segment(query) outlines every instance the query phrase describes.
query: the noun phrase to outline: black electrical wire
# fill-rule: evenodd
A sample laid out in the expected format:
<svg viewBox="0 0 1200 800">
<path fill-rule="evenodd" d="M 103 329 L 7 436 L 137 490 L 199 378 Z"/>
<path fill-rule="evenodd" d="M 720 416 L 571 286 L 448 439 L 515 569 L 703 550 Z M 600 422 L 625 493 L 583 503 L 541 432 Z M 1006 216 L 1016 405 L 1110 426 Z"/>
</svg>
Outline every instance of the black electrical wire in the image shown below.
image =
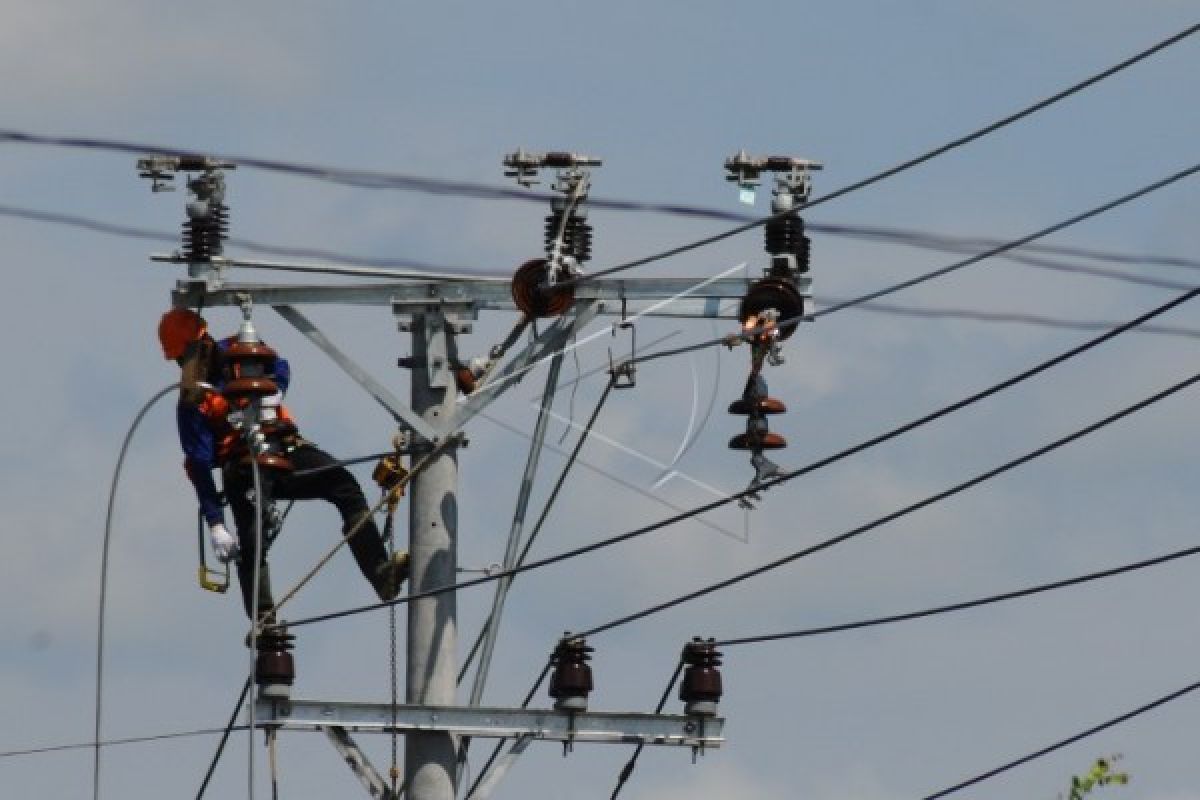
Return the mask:
<svg viewBox="0 0 1200 800">
<path fill-rule="evenodd" d="M 195 158 L 212 158 L 247 168 L 314 179 L 362 188 L 398 190 L 489 199 L 510 199 L 545 202 L 553 195 L 462 181 L 428 178 L 398 173 L 343 168 L 263 158 L 206 152 L 190 149 L 95 137 L 48 135 L 0 128 L 0 142 L 113 152 L 139 156 L 151 154 Z M 973 132 L 809 203 L 809 207 L 874 184 L 978 139 L 1054 104 L 1112 76 L 1189 37 L 1200 29 L 1198 23 L 1088 78 Z M 590 199 L 588 203 L 594 207 L 618 210 L 658 211 L 696 216 L 713 216 L 684 206 Z"/>
<path fill-rule="evenodd" d="M 498 757 L 507 739 L 502 737 L 497 742 L 491 754 L 479 772 L 474 782 L 464 796 L 464 800 L 470 800 Z M 552 659 L 548 659 L 541 672 L 527 693 L 520 706 L 521 710 L 527 708 L 533 697 L 549 673 L 553 663 Z"/>
<path fill-rule="evenodd" d="M 995 312 L 975 309 L 914 307 L 888 303 L 866 302 L 853 307 L 852 310 L 872 312 L 919 319 L 951 319 L 995 323 L 1007 323 L 1057 329 L 1091 332 L 1108 330 L 1119 324 L 1112 321 L 1088 320 L 1068 320 L 1040 315 L 1010 312 Z M 724 336 L 677 347 L 654 351 L 635 356 L 632 361 L 637 364 L 683 355 L 720 346 L 732 346 L 737 339 Z M 1141 325 L 1131 332 L 1141 334 L 1193 338 L 1200 338 L 1200 330 L 1181 326 L 1159 325 Z"/>
<path fill-rule="evenodd" d="M 108 567 L 112 527 L 116 495 L 124 462 L 134 434 L 149 411 L 157 402 L 178 387 L 179 383 L 172 383 L 155 392 L 138 411 L 123 440 L 112 477 L 106 513 L 102 546 L 98 608 L 94 709 L 93 766 L 93 799 L 98 800 L 99 794 L 101 762 L 100 755 L 104 675 L 103 671 Z"/>
<path fill-rule="evenodd" d="M 593 427 L 614 386 L 615 380 L 611 377 L 597 402 L 585 426 L 576 441 L 555 483 L 543 504 L 539 517 L 532 529 L 514 565 L 520 567 L 524 564 L 530 550 L 541 530 L 584 444 L 590 436 Z M 461 684 L 484 638 L 484 633 L 491 624 L 493 619 L 489 615 L 463 663 L 457 679 Z"/>
<path fill-rule="evenodd" d="M 581 632 L 579 636 L 590 636 L 616 628 L 737 584 L 834 546 L 953 496 L 1044 455 L 1162 400 L 1200 381 L 1200 372 L 1190 377 L 1070 434 L 935 494 L 852 529 L 755 568 Z M 755 488 L 766 488 L 771 482 Z"/>
<path fill-rule="evenodd" d="M 406 269 L 465 276 L 490 277 L 509 273 L 499 270 L 490 271 L 475 267 L 442 265 L 406 258 L 352 255 L 329 250 L 267 243 L 231 236 L 226 243 L 256 253 L 302 258 L 354 266 Z M 972 237 L 959 237 L 886 227 L 806 222 L 808 231 L 870 241 L 880 241 L 946 252 L 976 252 L 980 249 L 995 246 L 1000 240 Z M 104 234 L 174 244 L 179 244 L 179 234 L 132 227 L 74 215 L 0 204 L 0 216 L 79 228 Z M 1173 256 L 1139 255 L 1068 246 L 1030 244 L 1020 249 L 1041 253 L 1125 264 L 1152 265 L 1200 269 L 1200 260 Z M 1053 269 L 1067 268 L 1062 262 L 1025 258 L 1011 252 L 1007 258 Z M 747 220 L 755 217 L 741 215 Z"/>
<path fill-rule="evenodd" d="M 1198 287 L 1128 322 L 987 388 L 917 419 L 801 468 L 791 471 L 758 485 L 639 528 L 552 556 L 531 562 L 518 569 L 499 571 L 491 575 L 428 590 L 384 603 L 363 606 L 292 621 L 289 625 L 296 626 L 330 620 L 365 612 L 483 584 L 503 577 L 544 567 L 639 537 L 717 508 L 819 469 L 897 437 L 905 433 L 988 397 L 1045 371 L 1196 297 L 1200 292 Z"/>
<path fill-rule="evenodd" d="M 815 312 L 813 317 L 821 317 L 896 292 L 961 269 L 1086 220 L 1155 191 L 1200 171 L 1199 163 L 1127 194 L 1018 239 L 1003 243 L 976 255 L 947 266 Z"/>
<path fill-rule="evenodd" d="M 645 746 L 645 742 L 640 740 L 633 753 L 620 772 L 615 786 L 609 800 L 616 800 L 635 769 L 639 758 Z M 664 691 L 653 713 L 657 715 L 661 713 L 682 671 L 684 665 L 682 658 L 676 665 Z"/>
<path fill-rule="evenodd" d="M 1165 705 L 1186 695 L 1200 688 L 1200 680 L 1123 714 L 1074 735 L 956 784 L 926 796 L 921 800 L 936 800 L 982 782 L 1014 768 L 1030 762 L 1103 731 L 1116 726 L 1145 713 Z"/>
<path fill-rule="evenodd" d="M 557 286 L 566 286 L 627 270 L 709 245 L 761 226 L 774 219 L 782 218 L 846 195 L 889 178 L 978 139 L 1041 110 L 1109 77 L 1200 31 L 1200 24 L 1196 24 L 1117 64 L 1065 89 L 972 132 L 880 172 L 782 212 L 734 227 L 723 232 L 573 279 L 561 281 Z"/>
<path fill-rule="evenodd" d="M 216 735 L 224 732 L 225 728 L 207 728 L 133 737 L 127 737 L 104 740 L 99 743 L 101 747 L 111 747 L 209 735 Z M 0 759 L 19 757 L 92 748 L 97 744 L 91 740 L 86 742 L 45 746 L 41 747 L 0 752 Z M 243 726 L 235 726 L 234 730 L 240 730 Z"/>
<path fill-rule="evenodd" d="M 1156 557 L 1082 575 L 967 601 L 935 607 L 923 610 L 825 626 L 790 631 L 720 640 L 714 644 L 720 647 L 728 647 L 810 637 L 908 621 L 975 608 L 1083 584 L 1145 569 L 1195 555 L 1200 553 L 1200 546 L 1194 546 Z"/>
<path fill-rule="evenodd" d="M 236 720 L 239 712 L 252 684 L 252 679 L 248 676 L 234 705 L 233 711 L 220 739 L 216 750 L 197 793 L 196 800 L 202 799 L 217 766 L 229 737 L 234 730 L 248 730 L 253 735 L 253 729 L 249 726 L 236 726 Z"/>
</svg>

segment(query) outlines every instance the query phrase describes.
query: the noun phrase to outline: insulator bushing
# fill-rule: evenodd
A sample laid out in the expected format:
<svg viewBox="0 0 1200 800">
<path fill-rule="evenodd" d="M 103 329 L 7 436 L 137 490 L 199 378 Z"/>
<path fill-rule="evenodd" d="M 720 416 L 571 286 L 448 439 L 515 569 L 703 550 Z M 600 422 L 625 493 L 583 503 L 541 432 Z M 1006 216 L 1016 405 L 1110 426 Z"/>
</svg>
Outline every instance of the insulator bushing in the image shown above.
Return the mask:
<svg viewBox="0 0 1200 800">
<path fill-rule="evenodd" d="M 757 318 L 760 313 L 770 310 L 778 311 L 779 329 L 779 340 L 787 339 L 793 334 L 804 312 L 804 301 L 796 286 L 789 280 L 776 277 L 762 279 L 752 284 L 746 295 L 742 298 L 739 308 L 739 318 L 744 325 Z"/>
<path fill-rule="evenodd" d="M 291 651 L 295 637 L 282 626 L 273 626 L 264 629 L 257 639 L 257 654 L 255 664 L 255 682 L 260 688 L 259 695 L 271 699 L 288 699 L 295 679 L 295 670 L 294 661 Z"/>
<path fill-rule="evenodd" d="M 774 217 L 767 222 L 764 229 L 765 251 L 773 255 L 795 255 L 796 270 L 803 273 L 809 271 L 810 253 L 810 239 L 805 235 L 803 219 L 793 213 L 780 217 Z"/>
<path fill-rule="evenodd" d="M 546 286 L 546 274 L 547 260 L 543 258 L 529 261 L 520 267 L 514 276 L 511 287 L 513 300 L 517 307 L 528 316 L 541 318 L 561 316 L 573 306 L 575 294 L 573 286 Z"/>
<path fill-rule="evenodd" d="M 223 355 L 223 366 L 225 382 L 221 393 L 230 401 L 269 396 L 279 391 L 277 384 L 270 376 L 273 374 L 277 355 L 273 349 L 260 342 L 252 343 L 233 341 Z"/>
<path fill-rule="evenodd" d="M 575 258 L 578 264 L 582 264 L 590 260 L 592 247 L 592 226 L 584 219 L 575 215 L 569 222 L 564 239 L 564 250 Z"/>
<path fill-rule="evenodd" d="M 786 406 L 781 400 L 771 397 L 752 398 L 744 397 L 732 402 L 728 408 L 728 413 L 737 415 L 772 414 L 786 413 Z"/>
<path fill-rule="evenodd" d="M 208 260 L 223 253 L 223 244 L 228 232 L 228 207 L 222 203 L 209 203 L 205 211 L 190 217 L 183 225 L 183 249 L 185 258 L 189 261 L 196 262 Z"/>
<path fill-rule="evenodd" d="M 681 658 L 685 668 L 680 686 L 679 697 L 685 704 L 685 714 L 699 716 L 714 716 L 723 693 L 721 673 L 718 668 L 721 664 L 721 653 L 715 649 L 715 640 L 696 637 L 684 645 Z"/>
<path fill-rule="evenodd" d="M 580 211 L 575 212 L 567 219 L 564 228 L 563 217 L 566 211 L 555 209 L 546 218 L 544 236 L 545 247 L 548 255 L 551 251 L 562 227 L 562 241 L 560 253 L 565 256 L 572 256 L 580 265 L 590 260 L 592 247 L 592 228 Z"/>
<path fill-rule="evenodd" d="M 575 711 L 586 711 L 588 696 L 594 687 L 591 667 L 587 663 L 593 650 L 583 638 L 561 639 L 550 659 L 553 667 L 548 694 L 555 700 L 554 708 L 558 710 Z"/>
<path fill-rule="evenodd" d="M 782 435 L 768 431 L 760 431 L 756 430 L 736 435 L 730 439 L 728 447 L 733 450 L 756 451 L 763 450 L 782 449 L 787 447 L 787 441 Z"/>
</svg>

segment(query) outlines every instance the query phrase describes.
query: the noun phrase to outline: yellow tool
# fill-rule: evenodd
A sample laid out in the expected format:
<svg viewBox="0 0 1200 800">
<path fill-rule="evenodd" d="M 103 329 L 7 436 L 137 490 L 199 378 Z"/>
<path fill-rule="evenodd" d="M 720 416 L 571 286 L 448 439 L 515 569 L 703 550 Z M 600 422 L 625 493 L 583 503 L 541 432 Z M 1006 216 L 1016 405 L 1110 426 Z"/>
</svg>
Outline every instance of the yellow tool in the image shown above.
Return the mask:
<svg viewBox="0 0 1200 800">
<path fill-rule="evenodd" d="M 204 542 L 205 524 L 202 513 L 198 510 L 197 514 L 198 522 L 198 541 L 199 563 L 197 574 L 199 584 L 202 589 L 218 593 L 225 593 L 230 585 L 230 576 L 228 563 L 223 564 L 223 570 L 211 568 L 207 563 Z"/>
</svg>

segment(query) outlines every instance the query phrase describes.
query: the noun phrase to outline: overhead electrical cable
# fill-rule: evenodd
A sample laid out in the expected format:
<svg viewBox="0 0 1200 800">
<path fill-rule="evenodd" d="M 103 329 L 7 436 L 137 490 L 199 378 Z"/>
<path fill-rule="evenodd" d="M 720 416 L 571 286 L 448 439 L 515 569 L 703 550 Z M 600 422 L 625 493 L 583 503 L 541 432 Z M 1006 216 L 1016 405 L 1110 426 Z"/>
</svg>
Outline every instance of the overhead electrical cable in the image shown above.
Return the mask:
<svg viewBox="0 0 1200 800">
<path fill-rule="evenodd" d="M 639 741 L 630 758 L 623 767 L 618 776 L 617 782 L 610 796 L 610 800 L 616 800 L 635 769 L 639 758 L 645 746 L 645 741 Z M 685 665 L 682 658 L 676 665 L 671 676 L 653 713 L 656 715 L 661 714 L 680 675 Z"/>
<path fill-rule="evenodd" d="M 363 188 L 397 190 L 488 199 L 509 199 L 545 203 L 552 195 L 470 182 L 428 178 L 391 172 L 343 168 L 256 157 L 204 152 L 199 150 L 96 137 L 48 135 L 10 129 L 0 129 L 0 142 L 123 153 L 138 156 L 150 153 L 186 157 L 212 157 L 243 167 Z M 1144 60 L 1200 31 L 1197 23 L 1087 78 L 970 133 L 812 201 L 796 210 L 815 206 L 877 183 L 983 137 L 1059 102 Z M 646 211 L 730 220 L 731 213 L 713 209 L 707 210 L 678 205 L 589 198 L 589 206 L 619 211 Z M 766 223 L 767 217 L 719 236 L 725 238 Z M 667 256 L 662 255 L 619 267 L 625 269 Z M 695 245 L 668 254 L 694 249 Z"/>
<path fill-rule="evenodd" d="M 1196 24 L 1113 66 L 1005 117 L 908 160 L 863 179 L 779 213 L 746 223 L 699 240 L 626 262 L 575 279 L 559 282 L 564 286 L 631 269 L 719 242 L 767 223 L 822 204 L 875 184 L 972 142 L 1048 107 L 1099 82 L 1200 31 L 1200 24 Z"/>
<path fill-rule="evenodd" d="M 358 255 L 319 248 L 310 248 L 263 242 L 232 236 L 225 243 L 254 253 L 300 258 L 332 263 L 328 267 L 370 267 L 382 269 L 401 269 L 467 277 L 498 277 L 510 274 L 510 270 L 490 270 L 470 266 L 435 264 L 411 258 Z M 893 243 L 945 252 L 972 253 L 1000 244 L 1000 240 L 978 237 L 960 237 L 910 230 L 872 226 L 807 222 L 806 227 L 809 231 L 875 242 Z M 0 216 L 77 228 L 108 235 L 179 245 L 179 233 L 138 228 L 81 216 L 0 204 Z M 1175 256 L 1131 254 L 1079 247 L 1030 243 L 1019 250 L 1048 255 L 1088 259 L 1128 265 L 1152 265 L 1200 269 L 1200 260 Z M 1030 258 L 1031 265 L 1051 268 L 1070 267 L 1059 261 L 1036 261 Z M 1015 252 L 1004 256 L 1017 261 L 1021 257 Z"/>
<path fill-rule="evenodd" d="M 1152 558 L 1086 574 L 967 601 L 934 607 L 923 610 L 878 617 L 851 622 L 773 633 L 718 640 L 716 646 L 729 647 L 811 637 L 908 621 L 971 609 L 1075 586 L 1141 570 L 1200 554 L 1200 546 L 1194 546 Z"/>
<path fill-rule="evenodd" d="M 253 735 L 253 728 L 249 726 L 238 726 L 236 722 L 241 706 L 250 690 L 253 681 L 249 676 L 244 683 L 238 698 L 235 702 L 230 718 L 223 731 L 216 750 L 211 760 L 196 796 L 196 800 L 202 799 L 223 753 L 226 744 L 231 733 L 236 730 L 246 730 Z"/>
<path fill-rule="evenodd" d="M 179 383 L 171 383 L 154 393 L 137 412 L 123 440 L 112 476 L 107 506 L 102 544 L 97 613 L 97 634 L 94 701 L 93 800 L 98 800 L 100 793 L 100 778 L 101 766 L 100 749 L 103 703 L 105 626 L 107 602 L 107 577 L 116 494 L 125 459 L 134 434 L 149 411 L 157 402 L 178 387 Z"/>
<path fill-rule="evenodd" d="M 1134 718 L 1172 702 L 1200 688 L 1200 680 L 1161 697 L 1146 704 L 1040 749 L 1020 758 L 1015 759 L 993 769 L 926 796 L 921 800 L 936 800 L 982 782 L 1017 767 L 1038 759 L 1065 747 L 1128 721 Z"/>
<path fill-rule="evenodd" d="M 1200 164 L 1196 164 L 1120 197 L 1035 232 L 1011 241 L 1002 243 L 983 252 L 947 266 L 863 295 L 815 312 L 813 317 L 822 317 L 864 302 L 876 299 L 967 267 L 986 259 L 1046 236 L 1091 218 L 1165 187 L 1200 171 Z"/>
<path fill-rule="evenodd" d="M 1177 393 L 1200 381 L 1200 372 L 1138 402 L 1025 454 L 934 494 L 849 530 L 752 569 L 583 631 L 576 635 L 587 637 L 637 621 L 698 598 L 733 586 L 849 540 L 956 495 L 1073 442 Z M 765 488 L 773 482 L 769 482 L 757 488 Z"/>
<path fill-rule="evenodd" d="M 1194 289 L 1122 325 L 989 387 L 910 422 L 798 469 L 790 471 L 757 486 L 702 505 L 639 528 L 552 556 L 531 562 L 518 569 L 500 571 L 490 575 L 406 596 L 391 602 L 359 607 L 315 616 L 289 623 L 294 626 L 329 620 L 374 610 L 489 582 L 505 575 L 529 571 L 563 561 L 636 538 L 723 506 L 749 495 L 770 488 L 819 469 L 885 442 L 1024 381 L 1131 329 L 1138 325 L 1194 298 L 1200 290 Z M 1056 447 L 1067 442 L 1061 440 Z"/>
<path fill-rule="evenodd" d="M 226 728 L 203 728 L 190 730 L 140 736 L 109 739 L 98 742 L 101 747 L 110 747 L 170 740 L 174 739 L 223 734 Z M 84 742 L 45 746 L 25 749 L 0 752 L 0 759 L 20 757 L 94 748 L 97 743 L 91 740 Z M 232 730 L 241 730 L 243 726 L 235 726 Z"/>
</svg>

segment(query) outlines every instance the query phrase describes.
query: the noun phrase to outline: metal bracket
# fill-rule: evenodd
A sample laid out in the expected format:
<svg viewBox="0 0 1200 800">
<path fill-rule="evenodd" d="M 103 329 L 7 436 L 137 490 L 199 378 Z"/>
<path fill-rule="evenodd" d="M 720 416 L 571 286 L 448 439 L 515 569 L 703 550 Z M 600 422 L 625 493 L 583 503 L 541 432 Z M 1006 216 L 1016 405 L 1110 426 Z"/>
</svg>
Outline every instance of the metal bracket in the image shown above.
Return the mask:
<svg viewBox="0 0 1200 800">
<path fill-rule="evenodd" d="M 434 441 L 440 435 L 430 425 L 324 336 L 311 321 L 295 308 L 287 305 L 273 305 L 274 310 L 326 354 L 395 418 L 398 424 L 407 427 L 428 441 Z"/>
<path fill-rule="evenodd" d="M 646 745 L 690 747 L 720 747 L 723 743 L 724 718 L 681 715 L 608 712 L 567 712 L 544 709 L 407 705 L 392 706 L 388 703 L 336 702 L 295 699 L 280 703 L 260 697 L 256 706 L 256 726 L 267 728 L 320 730 L 333 726 L 349 731 L 384 733 L 399 731 L 439 732 L 475 738 L 511 738 L 528 735 L 541 740 L 563 742 L 567 741 L 618 744 L 642 743 Z"/>
<path fill-rule="evenodd" d="M 391 790 L 380 774 L 343 727 L 336 726 L 327 726 L 323 730 L 343 760 L 359 780 L 370 796 L 379 800 L 394 800 Z"/>
</svg>

